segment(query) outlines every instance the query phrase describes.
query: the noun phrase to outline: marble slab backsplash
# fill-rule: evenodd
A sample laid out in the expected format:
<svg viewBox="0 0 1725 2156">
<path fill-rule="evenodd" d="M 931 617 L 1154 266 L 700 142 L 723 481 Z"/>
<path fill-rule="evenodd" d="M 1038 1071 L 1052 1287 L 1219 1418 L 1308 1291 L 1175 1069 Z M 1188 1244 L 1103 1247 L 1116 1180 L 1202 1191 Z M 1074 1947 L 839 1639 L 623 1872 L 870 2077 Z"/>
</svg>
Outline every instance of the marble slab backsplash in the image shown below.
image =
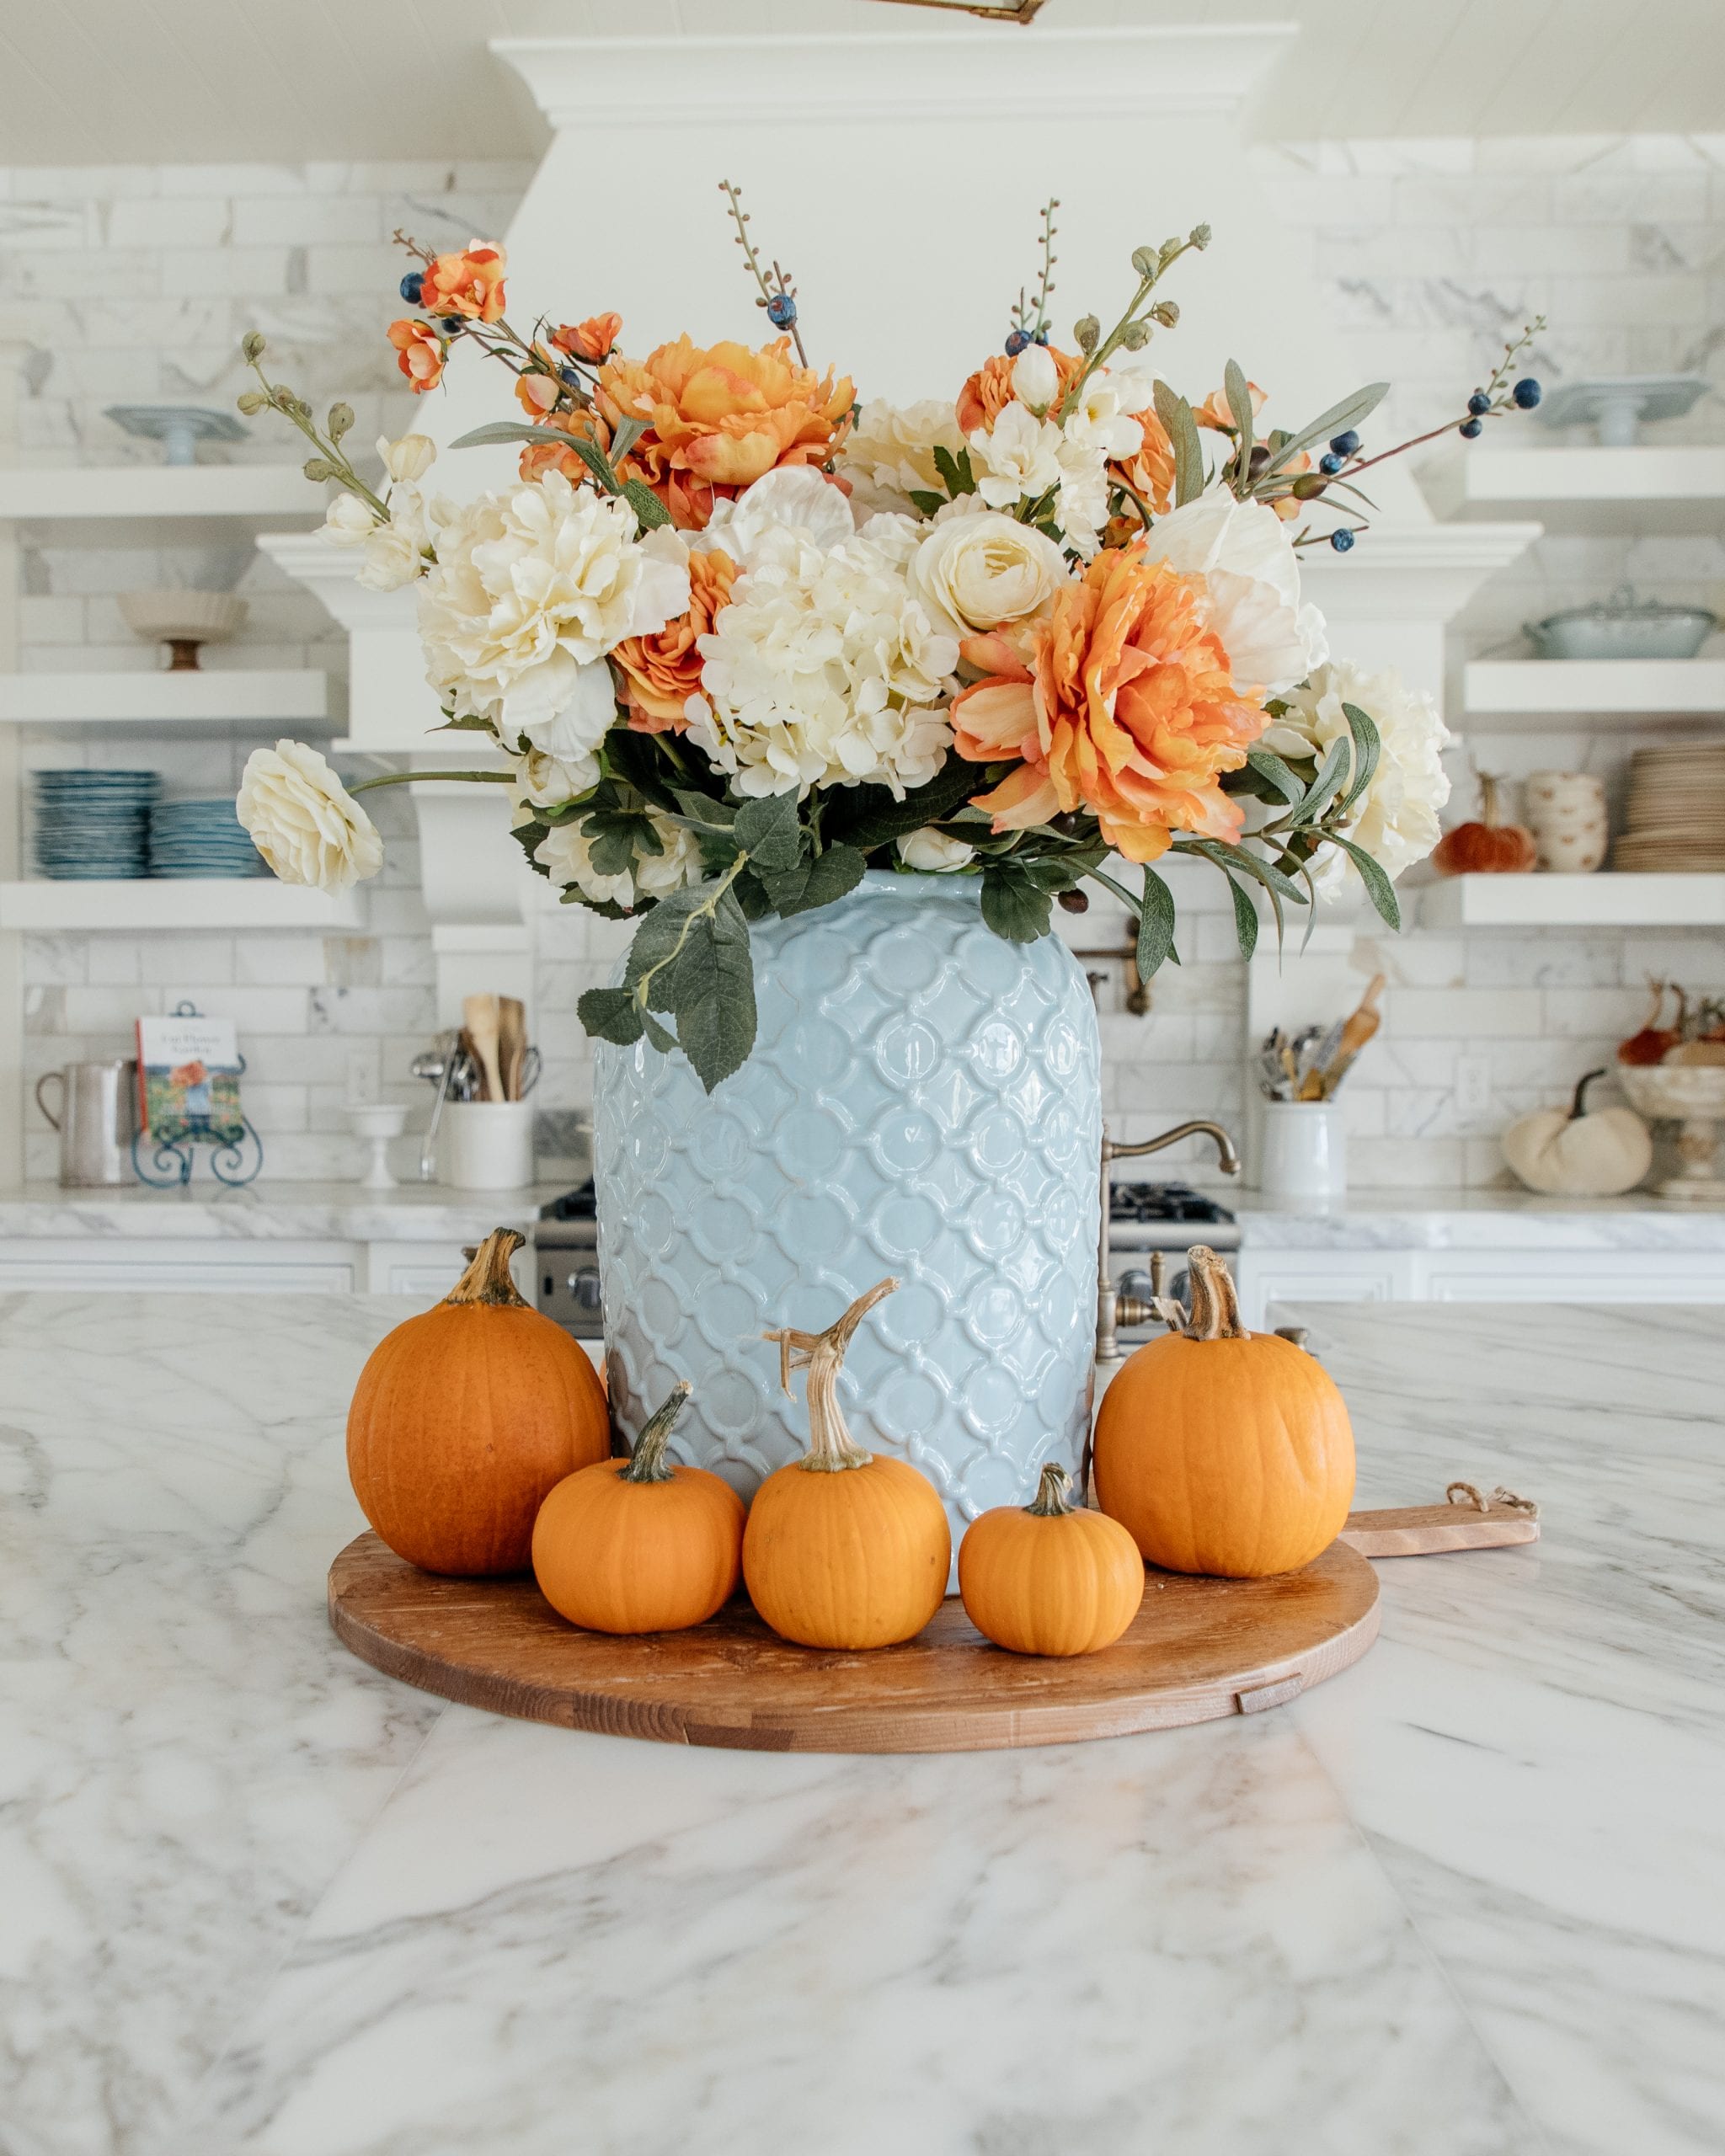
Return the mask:
<svg viewBox="0 0 1725 2156">
<path fill-rule="evenodd" d="M 235 352 L 244 328 L 264 329 L 286 379 L 356 407 L 359 440 L 403 430 L 412 413 L 381 336 L 399 265 L 387 236 L 399 224 L 434 246 L 505 229 L 529 166 L 427 163 L 0 170 L 0 268 L 8 294 L 8 334 L 26 342 L 20 455 L 35 466 L 130 461 L 151 453 L 101 417 L 117 394 L 227 403 L 242 386 Z M 1350 340 L 1360 376 L 1396 385 L 1376 430 L 1384 440 L 1436 423 L 1530 314 L 1549 318 L 1531 366 L 1552 384 L 1589 372 L 1693 370 L 1725 385 L 1725 136 L 1263 143 L 1250 152 L 1293 247 Z M 406 804 L 382 797 L 390 857 L 362 937 L 238 935 L 32 937 L 25 947 L 27 1077 L 80 1056 L 124 1052 L 134 1017 L 185 999 L 237 1020 L 249 1065 L 245 1090 L 276 1178 L 323 1181 L 360 1170 L 340 1111 L 348 1097 L 425 1102 L 406 1066 L 435 1028 L 432 958 Z M 1557 1100 L 1641 1017 L 1649 972 L 1725 993 L 1725 937 L 1698 932 L 1377 935 L 1359 930 L 1352 965 L 1390 974 L 1383 1028 L 1347 1089 L 1354 1182 L 1363 1187 L 1482 1186 L 1501 1176 L 1495 1132 L 1523 1108 Z M 140 650 L 117 611 L 121 591 L 173 581 L 233 585 L 251 602 L 243 638 L 208 654 L 211 665 L 340 666 L 343 643 L 313 599 L 246 549 L 99 549 L 26 547 L 19 630 L 25 669 L 135 668 Z M 1182 937 L 1185 964 L 1159 977 L 1148 1017 L 1124 1011 L 1115 969 L 1101 990 L 1106 1112 L 1118 1136 L 1140 1138 L 1191 1115 L 1242 1120 L 1247 983 L 1227 913 L 1205 905 Z M 1549 538 L 1487 589 L 1456 629 L 1455 658 L 1516 651 L 1520 622 L 1632 580 L 1646 591 L 1725 609 L 1725 550 L 1715 538 Z M 536 1028 L 545 1050 L 540 1167 L 551 1177 L 578 1166 L 577 1118 L 590 1098 L 590 1063 L 573 1006 L 613 962 L 617 931 L 569 909 L 538 916 Z M 1551 762 L 1619 775 L 1626 744 L 1608 734 L 1471 737 L 1453 753 L 1458 814 L 1469 808 L 1469 755 L 1514 776 Z M 238 775 L 234 744 L 160 741 L 148 753 L 174 787 L 216 790 Z M 136 761 L 139 749 L 29 734 L 25 764 Z M 1661 440 L 1725 442 L 1725 407 L 1716 391 Z M 1466 1057 L 1489 1070 L 1489 1106 L 1467 1119 L 1457 1113 L 1456 1065 Z M 26 1171 L 52 1174 L 54 1135 L 29 1105 Z M 275 462 L 289 452 L 260 425 L 235 454 Z M 1160 1157 L 1157 1169 L 1210 1178 L 1195 1146 Z"/>
</svg>

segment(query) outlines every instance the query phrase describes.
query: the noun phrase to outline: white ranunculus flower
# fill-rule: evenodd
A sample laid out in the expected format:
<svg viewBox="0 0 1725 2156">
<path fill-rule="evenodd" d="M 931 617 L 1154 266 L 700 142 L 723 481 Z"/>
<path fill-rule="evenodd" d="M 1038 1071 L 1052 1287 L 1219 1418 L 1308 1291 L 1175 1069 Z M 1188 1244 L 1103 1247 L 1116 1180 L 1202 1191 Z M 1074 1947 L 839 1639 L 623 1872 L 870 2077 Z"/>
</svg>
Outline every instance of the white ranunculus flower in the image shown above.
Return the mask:
<svg viewBox="0 0 1725 2156">
<path fill-rule="evenodd" d="M 631 909 L 642 896 L 662 897 L 686 884 L 701 881 L 699 846 L 692 835 L 649 808 L 646 815 L 661 844 L 659 854 L 637 852 L 631 873 L 604 875 L 593 867 L 590 842 L 577 823 L 554 826 L 538 846 L 535 858 L 549 870 L 551 882 L 561 889 L 575 889 L 583 897 Z"/>
<path fill-rule="evenodd" d="M 836 460 L 836 470 L 852 485 L 853 506 L 860 518 L 875 511 L 911 512 L 912 492 L 944 493 L 945 488 L 932 453 L 937 446 L 956 459 L 966 446 L 952 403 L 930 399 L 898 408 L 878 398 L 864 405 Z"/>
<path fill-rule="evenodd" d="M 363 562 L 355 579 L 360 584 L 379 590 L 395 590 L 417 580 L 430 567 L 425 552 L 429 539 L 425 507 L 417 487 L 406 483 L 393 490 L 390 502 L 390 518 L 387 523 L 374 526 L 365 542 Z"/>
<path fill-rule="evenodd" d="M 1012 374 L 1013 393 L 1017 400 L 1039 415 L 1046 412 L 1060 392 L 1060 373 L 1054 359 L 1045 347 L 1033 341 L 1016 358 Z"/>
<path fill-rule="evenodd" d="M 1262 745 L 1284 757 L 1322 760 L 1334 739 L 1350 734 L 1343 705 L 1352 702 L 1375 722 L 1382 741 L 1379 765 L 1347 828 L 1347 835 L 1378 861 L 1392 880 L 1432 851 L 1441 833 L 1438 812 L 1449 798 L 1450 782 L 1440 757 L 1450 735 L 1430 696 L 1412 691 L 1392 670 L 1370 674 L 1345 661 L 1331 661 L 1289 696 L 1290 708 L 1262 738 Z M 1326 847 L 1317 857 L 1311 871 L 1321 895 L 1332 899 L 1359 889 L 1356 867 L 1339 848 Z"/>
<path fill-rule="evenodd" d="M 975 859 L 975 846 L 948 836 L 931 826 L 900 836 L 895 844 L 906 867 L 926 873 L 941 873 L 960 869 Z"/>
<path fill-rule="evenodd" d="M 363 544 L 377 527 L 377 520 L 373 510 L 356 495 L 344 490 L 328 503 L 321 534 L 330 543 L 346 547 Z"/>
<path fill-rule="evenodd" d="M 567 760 L 528 747 L 517 761 L 512 798 L 516 807 L 557 807 L 581 797 L 599 783 L 602 773 L 597 758 L 590 755 Z"/>
<path fill-rule="evenodd" d="M 747 488 L 734 499 L 717 502 L 707 527 L 689 543 L 700 552 L 722 551 L 746 568 L 768 531 L 794 530 L 820 547 L 836 547 L 853 535 L 856 526 L 851 504 L 843 491 L 821 473 L 806 467 L 775 468 Z"/>
<path fill-rule="evenodd" d="M 978 492 L 991 507 L 1010 509 L 1022 499 L 1039 496 L 1057 483 L 1061 472 L 1057 458 L 1063 441 L 1060 430 L 1050 421 L 1040 419 L 1023 405 L 1014 403 L 1001 410 L 991 430 L 978 429 L 969 437 L 974 469 L 978 475 Z"/>
<path fill-rule="evenodd" d="M 276 877 L 283 882 L 339 894 L 377 873 L 383 862 L 383 845 L 374 826 L 321 754 L 303 744 L 281 739 L 272 750 L 260 747 L 252 753 L 243 771 L 236 803 L 237 817 Z"/>
<path fill-rule="evenodd" d="M 511 737 L 526 734 L 553 753 L 568 754 L 549 734 L 555 720 L 581 691 L 580 675 L 626 637 L 654 634 L 690 603 L 686 543 L 667 526 L 638 537 L 635 515 L 626 501 L 574 487 L 560 472 L 550 472 L 541 480 L 479 498 L 452 511 L 437 533 L 438 561 L 422 590 L 419 618 L 430 686 L 462 715 L 485 716 Z"/>
<path fill-rule="evenodd" d="M 436 456 L 436 447 L 430 437 L 411 432 L 394 440 L 381 436 L 376 446 L 387 473 L 393 483 L 414 483 L 422 478 Z"/>
<path fill-rule="evenodd" d="M 1235 683 L 1242 691 L 1277 696 L 1309 676 L 1328 657 L 1325 624 L 1316 607 L 1301 602 L 1299 563 L 1284 522 L 1262 503 L 1238 501 L 1226 488 L 1216 488 L 1155 521 L 1147 542 L 1149 557 L 1165 558 L 1178 572 L 1203 574 L 1212 605 L 1214 624 L 1228 653 Z"/>
<path fill-rule="evenodd" d="M 1025 623 L 1045 615 L 1070 576 L 1060 547 L 1046 536 L 1001 512 L 983 508 L 982 512 L 939 522 L 921 538 L 906 573 L 910 589 L 923 601 L 935 623 L 961 640 L 974 633 Z"/>
<path fill-rule="evenodd" d="M 895 553 L 857 534 L 836 548 L 821 549 L 793 531 L 769 533 L 709 633 L 701 638 L 703 694 L 690 700 L 687 736 L 745 795 L 761 796 L 859 782 L 885 784 L 897 798 L 935 775 L 952 739 L 942 702 L 958 661 L 957 639 L 938 627 L 910 589 Z"/>
</svg>

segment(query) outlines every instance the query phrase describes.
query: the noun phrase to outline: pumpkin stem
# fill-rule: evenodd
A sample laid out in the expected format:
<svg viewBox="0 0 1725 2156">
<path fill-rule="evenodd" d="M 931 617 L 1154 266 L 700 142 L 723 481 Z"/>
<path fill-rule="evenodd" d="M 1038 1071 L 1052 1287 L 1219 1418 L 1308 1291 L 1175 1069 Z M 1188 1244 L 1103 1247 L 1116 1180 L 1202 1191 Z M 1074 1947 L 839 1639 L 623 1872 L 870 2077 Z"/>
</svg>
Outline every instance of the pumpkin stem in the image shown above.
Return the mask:
<svg viewBox="0 0 1725 2156">
<path fill-rule="evenodd" d="M 1033 1517 L 1052 1518 L 1071 1514 L 1075 1509 L 1070 1499 L 1071 1477 L 1059 1462 L 1049 1461 L 1041 1469 L 1038 1492 L 1033 1502 L 1023 1509 Z"/>
<path fill-rule="evenodd" d="M 1499 802 L 1498 782 L 1496 776 L 1481 773 L 1479 780 L 1482 795 L 1482 821 L 1487 830 L 1499 829 Z"/>
<path fill-rule="evenodd" d="M 1187 1254 L 1192 1298 L 1189 1318 L 1178 1303 L 1169 1302 L 1162 1313 L 1171 1326 L 1188 1339 L 1204 1341 L 1249 1337 L 1241 1320 L 1235 1287 L 1224 1260 L 1210 1246 L 1195 1246 Z"/>
<path fill-rule="evenodd" d="M 618 1479 L 634 1483 L 665 1482 L 673 1479 L 674 1470 L 665 1459 L 669 1440 L 692 1391 L 687 1380 L 680 1380 L 644 1428 Z"/>
<path fill-rule="evenodd" d="M 901 1283 L 889 1276 L 853 1301 L 835 1322 L 819 1334 L 793 1328 L 780 1328 L 763 1333 L 763 1338 L 778 1342 L 781 1350 L 781 1385 L 788 1396 L 791 1374 L 798 1369 L 808 1369 L 807 1395 L 810 1429 L 810 1447 L 798 1465 L 811 1471 L 839 1471 L 869 1465 L 873 1457 L 856 1444 L 850 1433 L 836 1396 L 836 1380 L 850 1343 L 862 1317 Z"/>
<path fill-rule="evenodd" d="M 499 1228 L 485 1236 L 455 1289 L 444 1299 L 448 1305 L 472 1305 L 525 1309 L 530 1307 L 515 1287 L 509 1266 L 514 1252 L 524 1246 L 525 1238 L 513 1229 Z"/>
<path fill-rule="evenodd" d="M 1606 1075 L 1603 1066 L 1584 1074 L 1578 1081 L 1575 1087 L 1568 1115 L 1570 1121 L 1580 1118 L 1585 1115 L 1585 1095 L 1591 1084 Z"/>
</svg>

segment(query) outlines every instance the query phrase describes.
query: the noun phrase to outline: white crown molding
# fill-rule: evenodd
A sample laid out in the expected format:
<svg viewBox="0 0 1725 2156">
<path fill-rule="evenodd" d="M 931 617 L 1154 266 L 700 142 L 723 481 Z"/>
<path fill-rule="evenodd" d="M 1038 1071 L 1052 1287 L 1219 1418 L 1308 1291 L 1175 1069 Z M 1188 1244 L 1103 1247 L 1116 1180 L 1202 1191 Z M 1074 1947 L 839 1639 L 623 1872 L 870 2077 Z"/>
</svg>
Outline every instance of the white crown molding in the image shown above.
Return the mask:
<svg viewBox="0 0 1725 2156">
<path fill-rule="evenodd" d="M 312 590 L 339 626 L 350 631 L 373 629 L 414 631 L 415 622 L 414 594 L 410 587 L 392 591 L 376 590 L 356 581 L 364 560 L 363 549 L 338 547 L 317 529 L 305 533 L 260 533 L 256 542 L 258 550 L 290 576 Z"/>
<path fill-rule="evenodd" d="M 1327 548 L 1301 550 L 1301 593 L 1336 622 L 1389 622 L 1445 623 L 1459 613 L 1490 576 L 1510 566 L 1543 532 L 1538 523 L 1457 525 L 1375 526 L 1363 533 L 1355 548 L 1342 556 Z"/>
<path fill-rule="evenodd" d="M 1292 22 L 1139 29 L 1004 31 L 998 28 L 808 37 L 495 39 L 489 50 L 519 75 L 552 127 L 589 132 L 624 126 L 804 121 L 1003 120 L 1059 116 L 1104 118 L 1156 113 L 1235 113 L 1300 32 Z"/>
</svg>

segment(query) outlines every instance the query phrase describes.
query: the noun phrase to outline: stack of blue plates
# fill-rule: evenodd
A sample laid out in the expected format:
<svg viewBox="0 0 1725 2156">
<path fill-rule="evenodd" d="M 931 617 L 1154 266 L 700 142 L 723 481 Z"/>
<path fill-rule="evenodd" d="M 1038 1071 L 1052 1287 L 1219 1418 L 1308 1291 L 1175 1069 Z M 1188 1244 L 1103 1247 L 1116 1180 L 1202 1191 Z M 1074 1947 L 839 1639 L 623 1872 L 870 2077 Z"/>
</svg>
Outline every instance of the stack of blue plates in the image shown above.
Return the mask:
<svg viewBox="0 0 1725 2156">
<path fill-rule="evenodd" d="M 151 812 L 149 835 L 149 873 L 157 878 L 234 878 L 268 873 L 267 867 L 238 819 L 232 798 L 211 799 L 179 800 L 158 803 Z"/>
<path fill-rule="evenodd" d="M 35 798 L 35 850 L 38 873 L 52 879 L 136 878 L 148 874 L 149 814 L 160 787 L 159 776 L 148 771 L 40 771 L 32 775 Z"/>
</svg>

